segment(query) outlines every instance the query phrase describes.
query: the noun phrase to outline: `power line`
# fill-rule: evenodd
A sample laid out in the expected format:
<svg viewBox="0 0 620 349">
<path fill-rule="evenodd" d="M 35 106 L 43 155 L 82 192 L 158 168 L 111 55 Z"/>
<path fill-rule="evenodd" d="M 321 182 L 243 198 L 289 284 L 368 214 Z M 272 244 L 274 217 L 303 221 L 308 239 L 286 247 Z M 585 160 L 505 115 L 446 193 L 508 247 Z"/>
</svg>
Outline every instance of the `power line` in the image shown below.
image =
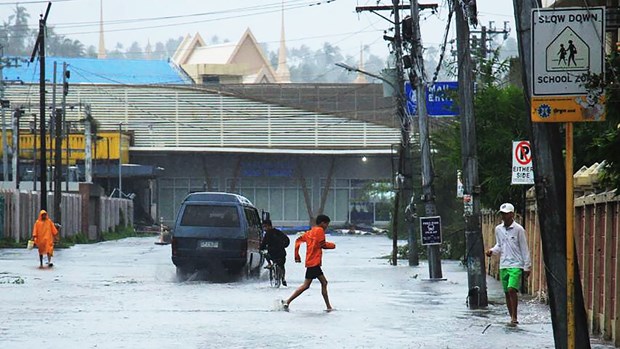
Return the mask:
<svg viewBox="0 0 620 349">
<path fill-rule="evenodd" d="M 226 16 L 196 20 L 153 25 L 124 28 L 109 29 L 105 33 L 114 32 L 134 31 L 148 29 L 162 28 L 182 25 L 213 22 L 224 20 L 241 18 L 278 12 L 282 11 L 282 7 L 273 7 L 255 6 L 253 12 L 244 14 L 240 14 L 244 9 L 235 9 L 219 11 L 219 14 L 231 14 Z M 325 0 L 317 2 L 294 4 L 284 7 L 284 10 L 292 10 L 310 7 L 334 2 L 336 0 Z M 126 24 L 146 21 L 159 20 L 165 17 L 160 17 L 155 19 L 146 17 L 144 18 L 138 18 L 130 20 L 117 20 L 123 22 L 113 23 L 110 24 Z M 63 35 L 82 35 L 99 33 L 99 29 L 92 31 L 60 32 L 56 34 Z M 204 13 L 200 14 L 190 14 L 175 16 L 168 16 L 171 18 L 185 18 L 210 15 L 214 13 Z M 95 26 L 95 24 L 90 25 L 66 26 L 62 28 L 71 28 Z M 103 23 L 109 25 L 110 21 Z"/>
</svg>

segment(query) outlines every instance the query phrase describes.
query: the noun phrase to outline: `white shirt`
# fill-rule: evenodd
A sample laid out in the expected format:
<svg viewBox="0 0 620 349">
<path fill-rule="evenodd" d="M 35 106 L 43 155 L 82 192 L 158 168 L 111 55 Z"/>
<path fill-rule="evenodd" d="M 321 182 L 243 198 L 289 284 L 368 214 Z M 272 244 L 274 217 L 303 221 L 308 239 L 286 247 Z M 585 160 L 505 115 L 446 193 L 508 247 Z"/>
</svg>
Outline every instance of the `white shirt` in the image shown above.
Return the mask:
<svg viewBox="0 0 620 349">
<path fill-rule="evenodd" d="M 496 245 L 491 250 L 493 254 L 500 254 L 500 269 L 509 268 L 520 268 L 529 271 L 531 267 L 531 263 L 524 228 L 519 224 L 513 221 L 513 223 L 507 228 L 503 223 L 495 227 L 495 231 Z"/>
</svg>

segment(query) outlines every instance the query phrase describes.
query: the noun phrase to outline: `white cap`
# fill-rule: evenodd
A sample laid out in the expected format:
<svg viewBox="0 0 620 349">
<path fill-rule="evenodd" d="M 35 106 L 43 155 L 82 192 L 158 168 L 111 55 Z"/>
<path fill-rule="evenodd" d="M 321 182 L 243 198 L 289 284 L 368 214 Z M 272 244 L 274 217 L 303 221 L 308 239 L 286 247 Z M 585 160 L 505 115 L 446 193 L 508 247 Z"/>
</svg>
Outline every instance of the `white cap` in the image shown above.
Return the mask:
<svg viewBox="0 0 620 349">
<path fill-rule="evenodd" d="M 507 213 L 514 212 L 514 207 L 512 204 L 508 203 L 503 203 L 500 207 L 500 212 Z"/>
</svg>

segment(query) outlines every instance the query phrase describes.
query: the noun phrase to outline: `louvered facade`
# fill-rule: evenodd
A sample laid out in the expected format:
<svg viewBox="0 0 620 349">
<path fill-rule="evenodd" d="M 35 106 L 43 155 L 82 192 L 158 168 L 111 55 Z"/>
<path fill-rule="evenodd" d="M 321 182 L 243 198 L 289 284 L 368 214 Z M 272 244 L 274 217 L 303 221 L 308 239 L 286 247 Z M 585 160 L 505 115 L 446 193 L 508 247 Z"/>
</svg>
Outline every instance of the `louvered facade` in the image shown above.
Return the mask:
<svg viewBox="0 0 620 349">
<path fill-rule="evenodd" d="M 66 102 L 71 105 L 90 105 L 93 117 L 98 121 L 101 129 L 117 129 L 119 123 L 123 123 L 123 128 L 134 133 L 131 151 L 150 151 L 154 149 L 169 151 L 222 151 L 279 152 L 358 153 L 388 153 L 391 145 L 398 142 L 400 135 L 397 129 L 358 120 L 307 111 L 185 87 L 149 87 L 106 85 L 72 85 Z M 38 110 L 38 89 L 31 85 L 10 85 L 7 89 L 7 95 L 13 106 L 22 105 L 26 109 L 25 122 Z M 77 107 L 68 112 L 67 120 L 77 121 L 84 117 L 83 108 Z M 47 93 L 48 103 L 51 104 L 51 93 Z"/>
</svg>

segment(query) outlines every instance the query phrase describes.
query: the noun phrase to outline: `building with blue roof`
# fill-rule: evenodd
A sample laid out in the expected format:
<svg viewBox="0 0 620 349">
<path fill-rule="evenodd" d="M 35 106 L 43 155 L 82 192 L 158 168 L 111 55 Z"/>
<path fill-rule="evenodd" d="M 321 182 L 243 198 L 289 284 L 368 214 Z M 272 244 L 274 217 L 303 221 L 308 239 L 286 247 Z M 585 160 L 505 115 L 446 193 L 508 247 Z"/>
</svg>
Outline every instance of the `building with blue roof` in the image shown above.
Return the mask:
<svg viewBox="0 0 620 349">
<path fill-rule="evenodd" d="M 53 81 L 53 64 L 57 61 L 57 81 L 62 81 L 62 66 L 64 61 L 68 64 L 68 68 L 71 72 L 70 83 L 75 84 L 105 84 L 138 85 L 187 84 L 191 84 L 192 80 L 180 69 L 170 62 L 161 60 L 98 59 L 91 58 L 46 57 L 46 80 Z M 3 69 L 4 80 L 16 83 L 39 83 L 39 65 L 38 61 L 31 63 L 25 57 L 18 67 L 7 67 Z"/>
</svg>

